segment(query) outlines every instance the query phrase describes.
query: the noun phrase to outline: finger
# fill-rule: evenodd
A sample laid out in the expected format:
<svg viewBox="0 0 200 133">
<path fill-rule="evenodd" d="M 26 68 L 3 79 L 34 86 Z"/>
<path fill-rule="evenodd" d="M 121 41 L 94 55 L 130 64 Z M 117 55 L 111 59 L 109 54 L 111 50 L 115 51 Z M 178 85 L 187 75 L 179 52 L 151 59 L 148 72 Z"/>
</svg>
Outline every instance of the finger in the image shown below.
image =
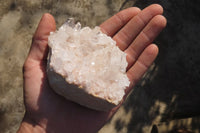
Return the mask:
<svg viewBox="0 0 200 133">
<path fill-rule="evenodd" d="M 140 9 L 136 7 L 130 7 L 132 8 L 128 8 L 124 10 L 123 10 L 116 14 L 112 17 L 100 25 L 101 29 L 103 33 L 107 34 L 107 35 L 112 37 L 115 33 L 119 30 L 132 18 L 140 12 Z"/>
<path fill-rule="evenodd" d="M 131 43 L 137 36 L 142 30 L 149 22 L 154 16 L 158 15 L 163 13 L 163 9 L 160 5 L 156 4 L 154 4 L 146 8 L 139 13 L 128 22 L 113 38 L 117 43 L 120 49 L 124 51 Z"/>
<path fill-rule="evenodd" d="M 130 91 L 132 87 L 133 86 L 139 81 L 150 66 L 153 62 L 157 56 L 158 52 L 158 47 L 154 44 L 152 44 L 148 46 L 142 53 L 134 65 L 127 71 L 127 75 L 131 83 L 130 82 L 130 86 L 126 91 L 126 93 L 130 92 Z"/>
<path fill-rule="evenodd" d="M 48 37 L 50 33 L 50 32 L 55 31 L 56 27 L 55 21 L 52 15 L 51 15 L 47 13 L 45 14 L 44 14 L 40 21 L 40 22 L 35 33 L 33 37 L 32 43 L 27 60 L 30 60 L 39 63 L 45 59 L 46 59 L 48 52 Z"/>
<path fill-rule="evenodd" d="M 131 67 L 134 64 L 138 57 L 147 46 L 152 43 L 152 42 L 158 35 L 163 29 L 166 25 L 166 21 L 165 17 L 161 16 L 162 15 L 158 15 L 154 17 L 144 29 L 137 37 L 133 42 L 125 51 L 127 54 L 127 59 L 128 65 L 127 69 Z"/>
</svg>

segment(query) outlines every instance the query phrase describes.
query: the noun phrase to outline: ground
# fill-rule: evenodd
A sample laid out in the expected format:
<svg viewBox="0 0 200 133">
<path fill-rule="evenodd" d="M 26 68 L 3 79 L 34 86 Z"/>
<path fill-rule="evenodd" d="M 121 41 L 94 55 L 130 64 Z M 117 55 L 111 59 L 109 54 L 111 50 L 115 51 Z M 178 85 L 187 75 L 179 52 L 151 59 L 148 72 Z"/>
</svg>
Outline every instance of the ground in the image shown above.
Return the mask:
<svg viewBox="0 0 200 133">
<path fill-rule="evenodd" d="M 198 6 L 200 2 L 196 0 L 191 1 L 185 0 L 170 0 L 166 1 L 160 0 L 97 0 L 69 0 L 65 1 L 59 0 L 56 1 L 52 0 L 43 1 L 43 0 L 34 1 L 20 0 L 8 0 L 6 1 L 0 1 L 0 63 L 0 125 L 1 133 L 12 133 L 16 132 L 24 113 L 23 99 L 22 72 L 22 67 L 30 46 L 32 36 L 43 13 L 48 12 L 54 16 L 58 27 L 69 17 L 73 17 L 84 25 L 94 26 L 99 24 L 120 10 L 127 7 L 136 6 L 143 8 L 153 3 L 160 3 L 164 8 L 164 15 L 168 21 L 167 27 L 155 41 L 160 50 L 158 58 L 145 75 L 142 81 L 136 87 L 123 106 L 112 119 L 98 133 L 151 133 L 181 132 L 196 133 L 200 131 L 199 127 L 200 121 L 199 115 L 200 110 L 199 106 L 200 100 L 199 96 L 200 92 L 199 88 L 200 84 L 200 59 L 200 45 L 199 40 L 200 20 L 199 16 L 200 10 Z"/>
</svg>

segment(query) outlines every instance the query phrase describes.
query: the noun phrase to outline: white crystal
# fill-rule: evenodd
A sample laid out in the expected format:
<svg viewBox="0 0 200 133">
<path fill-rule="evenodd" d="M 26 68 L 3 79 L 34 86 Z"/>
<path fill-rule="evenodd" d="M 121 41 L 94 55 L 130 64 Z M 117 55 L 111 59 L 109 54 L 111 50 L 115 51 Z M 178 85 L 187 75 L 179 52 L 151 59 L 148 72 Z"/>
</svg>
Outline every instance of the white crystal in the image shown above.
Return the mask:
<svg viewBox="0 0 200 133">
<path fill-rule="evenodd" d="M 128 87 L 130 83 L 128 78 L 126 74 L 127 61 L 126 60 L 126 54 L 117 47 L 115 42 L 112 38 L 101 32 L 100 27 L 96 27 L 93 29 L 86 27 L 81 28 L 81 24 L 79 23 L 75 24 L 73 19 L 69 19 L 66 23 L 61 26 L 57 31 L 50 34 L 48 43 L 51 49 L 51 57 L 49 65 L 52 71 L 54 71 L 66 79 L 67 82 L 79 86 L 85 91 L 90 94 L 106 100 L 115 104 L 116 106 L 121 101 L 125 93 L 124 90 Z"/>
</svg>

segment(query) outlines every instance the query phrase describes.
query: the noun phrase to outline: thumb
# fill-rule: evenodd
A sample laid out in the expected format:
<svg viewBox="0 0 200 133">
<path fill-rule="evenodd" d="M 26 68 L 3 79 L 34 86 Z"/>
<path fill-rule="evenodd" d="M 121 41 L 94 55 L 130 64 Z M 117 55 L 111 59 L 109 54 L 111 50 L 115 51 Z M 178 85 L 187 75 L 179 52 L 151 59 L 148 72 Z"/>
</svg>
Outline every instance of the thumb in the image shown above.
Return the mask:
<svg viewBox="0 0 200 133">
<path fill-rule="evenodd" d="M 46 60 L 48 52 L 48 37 L 50 33 L 50 32 L 55 31 L 56 27 L 55 21 L 52 15 L 51 15 L 47 13 L 45 14 L 44 14 L 40 21 L 40 22 L 35 33 L 33 37 L 32 43 L 27 60 L 27 61 L 31 61 L 33 64 L 33 62 L 37 63 L 41 63 L 45 60 Z"/>
</svg>

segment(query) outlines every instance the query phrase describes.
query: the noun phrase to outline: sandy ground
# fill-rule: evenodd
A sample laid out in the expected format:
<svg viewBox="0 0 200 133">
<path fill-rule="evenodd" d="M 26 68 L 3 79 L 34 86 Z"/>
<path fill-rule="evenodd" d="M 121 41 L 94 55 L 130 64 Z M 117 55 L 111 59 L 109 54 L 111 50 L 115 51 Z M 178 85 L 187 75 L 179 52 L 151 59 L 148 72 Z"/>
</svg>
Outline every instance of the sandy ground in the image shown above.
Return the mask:
<svg viewBox="0 0 200 133">
<path fill-rule="evenodd" d="M 160 49 L 160 53 L 158 58 L 144 78 L 135 88 L 133 92 L 111 121 L 106 124 L 98 133 L 150 133 L 155 123 L 152 133 L 163 133 L 177 129 L 177 131 L 182 128 L 193 133 L 199 133 L 199 128 L 200 120 L 198 116 L 200 111 L 199 108 L 199 90 L 200 68 L 199 55 L 200 45 L 198 40 L 200 35 L 199 33 L 200 21 L 197 17 L 200 12 L 198 6 L 198 2 L 187 2 L 183 0 L 172 0 L 168 2 L 164 1 L 144 0 L 138 0 L 136 4 L 134 0 L 83 0 L 69 0 L 65 1 L 59 0 L 56 1 L 52 0 L 43 1 L 45 0 L 30 1 L 26 0 L 1 0 L 0 3 L 0 87 L 0 133 L 12 133 L 16 132 L 24 113 L 23 99 L 22 72 L 22 67 L 30 46 L 32 36 L 43 13 L 48 12 L 52 14 L 56 20 L 57 26 L 60 26 L 69 17 L 73 17 L 84 25 L 94 26 L 99 24 L 120 10 L 120 9 L 136 5 L 142 8 L 152 3 L 159 3 L 164 6 L 165 14 L 168 20 L 168 25 L 156 41 Z M 178 120 L 168 122 L 171 119 L 176 119 Z"/>
</svg>

